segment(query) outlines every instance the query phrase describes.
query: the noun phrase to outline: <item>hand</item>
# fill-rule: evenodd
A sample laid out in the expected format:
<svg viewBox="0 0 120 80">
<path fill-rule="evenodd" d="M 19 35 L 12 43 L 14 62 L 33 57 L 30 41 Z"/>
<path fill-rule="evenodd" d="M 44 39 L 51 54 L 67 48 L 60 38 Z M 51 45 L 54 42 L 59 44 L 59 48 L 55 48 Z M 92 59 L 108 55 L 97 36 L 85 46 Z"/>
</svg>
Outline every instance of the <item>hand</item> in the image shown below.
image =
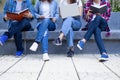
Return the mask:
<svg viewBox="0 0 120 80">
<path fill-rule="evenodd" d="M 96 15 L 100 15 L 101 17 L 101 14 L 100 13 L 96 13 Z"/>
<path fill-rule="evenodd" d="M 88 16 L 92 14 L 92 10 L 88 10 L 87 14 Z"/>
<path fill-rule="evenodd" d="M 31 18 L 33 17 L 31 13 L 29 12 L 30 13 L 26 13 L 25 12 L 24 17 Z"/>
<path fill-rule="evenodd" d="M 51 19 L 53 20 L 51 21 L 56 22 L 56 19 L 54 18 Z"/>
<path fill-rule="evenodd" d="M 45 18 L 45 16 L 41 15 L 40 17 L 41 19 Z"/>
<path fill-rule="evenodd" d="M 6 16 L 3 18 L 5 21 L 10 20 L 10 18 Z"/>
</svg>

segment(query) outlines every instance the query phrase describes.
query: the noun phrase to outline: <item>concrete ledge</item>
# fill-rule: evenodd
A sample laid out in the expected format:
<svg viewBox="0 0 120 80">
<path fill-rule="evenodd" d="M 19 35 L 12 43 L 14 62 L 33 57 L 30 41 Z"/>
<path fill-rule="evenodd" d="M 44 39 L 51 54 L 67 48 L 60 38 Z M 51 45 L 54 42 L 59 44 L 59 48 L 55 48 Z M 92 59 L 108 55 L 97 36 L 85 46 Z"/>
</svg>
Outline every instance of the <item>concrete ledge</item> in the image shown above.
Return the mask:
<svg viewBox="0 0 120 80">
<path fill-rule="evenodd" d="M 102 34 L 101 34 L 103 39 L 108 40 L 116 40 L 120 39 L 120 30 L 112 30 L 110 31 L 111 35 L 108 37 L 105 36 L 107 32 L 102 32 Z M 23 32 L 23 39 L 30 40 L 34 40 L 36 36 L 37 32 L 38 31 L 25 31 L 27 32 Z M 75 31 L 74 34 L 75 35 L 74 38 L 76 40 L 83 38 L 83 37 L 86 32 L 87 31 Z M 50 31 L 49 34 L 49 39 L 52 40 L 56 38 L 56 36 L 57 38 L 59 34 L 59 30 L 55 30 L 57 31 Z M 6 31 L 8 30 L 0 30 L 0 35 L 1 35 Z M 92 39 L 94 39 L 93 35 L 91 38 Z"/>
<path fill-rule="evenodd" d="M 108 52 L 109 53 L 119 53 L 120 51 L 120 45 L 119 47 L 120 39 L 120 30 L 112 30 L 111 32 L 111 36 L 107 37 L 105 37 L 106 32 L 102 32 L 102 37 L 104 40 L 105 45 L 106 49 Z M 99 51 L 96 44 L 94 40 L 94 36 L 91 36 L 93 37 L 89 40 L 91 41 L 88 41 L 83 50 L 84 51 L 79 51 L 79 50 L 76 46 L 77 43 L 79 39 L 81 39 L 85 33 L 85 31 L 75 31 L 74 43 L 75 47 L 75 52 L 76 54 L 81 53 L 99 53 Z M 53 38 L 54 40 L 57 36 L 58 38 L 59 31 L 57 30 L 58 31 L 49 32 L 49 52 L 50 54 L 55 53 L 59 54 L 63 53 L 67 53 L 68 49 L 67 51 L 67 45 L 66 40 L 63 41 L 63 45 L 61 46 L 56 46 L 52 44 Z M 36 31 L 27 31 L 29 32 L 24 32 L 23 39 L 24 53 L 31 54 L 41 53 L 42 52 L 41 49 L 41 44 L 39 47 L 37 51 L 35 52 L 30 51 L 29 49 L 32 44 L 34 40 L 36 35 Z M 12 38 L 6 42 L 3 46 L 0 46 L 0 54 L 15 54 L 16 48 L 14 43 L 14 39 Z M 4 31 L 6 30 L 0 30 L 0 36 Z"/>
</svg>

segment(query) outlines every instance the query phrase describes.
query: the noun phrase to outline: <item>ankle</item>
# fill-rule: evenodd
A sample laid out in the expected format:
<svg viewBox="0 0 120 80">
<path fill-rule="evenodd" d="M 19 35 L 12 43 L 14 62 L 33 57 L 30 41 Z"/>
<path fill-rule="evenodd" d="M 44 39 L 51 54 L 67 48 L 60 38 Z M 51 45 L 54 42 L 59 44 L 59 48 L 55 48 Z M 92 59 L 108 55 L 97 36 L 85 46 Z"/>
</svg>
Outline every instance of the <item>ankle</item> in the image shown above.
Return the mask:
<svg viewBox="0 0 120 80">
<path fill-rule="evenodd" d="M 38 44 L 41 42 L 35 41 L 34 42 Z"/>
<path fill-rule="evenodd" d="M 74 51 L 74 47 L 72 45 L 70 48 L 69 46 L 69 50 Z"/>
<path fill-rule="evenodd" d="M 61 42 L 64 36 L 63 32 L 61 32 L 59 36 L 59 40 L 60 38 Z"/>
<path fill-rule="evenodd" d="M 81 42 L 82 40 L 85 44 L 86 43 L 86 39 L 82 39 Z"/>
</svg>

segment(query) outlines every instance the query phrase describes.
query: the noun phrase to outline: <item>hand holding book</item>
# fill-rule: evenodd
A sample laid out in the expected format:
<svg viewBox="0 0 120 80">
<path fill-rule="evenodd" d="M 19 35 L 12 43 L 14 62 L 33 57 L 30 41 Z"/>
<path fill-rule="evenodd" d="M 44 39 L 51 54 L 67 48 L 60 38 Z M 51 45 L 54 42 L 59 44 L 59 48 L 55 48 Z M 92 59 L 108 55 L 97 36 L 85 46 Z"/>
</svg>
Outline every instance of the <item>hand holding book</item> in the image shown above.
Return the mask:
<svg viewBox="0 0 120 80">
<path fill-rule="evenodd" d="M 12 20 L 15 20 L 20 21 L 25 17 L 29 17 L 28 14 L 30 13 L 28 9 L 29 8 L 25 9 L 19 12 L 15 13 L 10 12 L 6 12 L 7 17 Z"/>
<path fill-rule="evenodd" d="M 107 12 L 107 5 L 105 4 L 106 5 L 102 5 L 98 7 L 98 6 L 91 5 L 90 8 L 91 11 L 90 12 L 94 14 L 98 13 L 102 14 L 106 12 Z"/>
<path fill-rule="evenodd" d="M 46 17 L 43 15 L 41 15 L 40 18 L 43 19 Z"/>
<path fill-rule="evenodd" d="M 4 21 L 6 21 L 10 20 L 10 18 L 6 16 L 3 17 Z"/>
<path fill-rule="evenodd" d="M 87 14 L 88 16 L 92 14 L 92 10 L 88 10 Z"/>
<path fill-rule="evenodd" d="M 31 13 L 29 12 L 30 13 L 26 13 L 25 12 L 24 17 L 28 18 L 32 18 L 33 17 Z"/>
</svg>

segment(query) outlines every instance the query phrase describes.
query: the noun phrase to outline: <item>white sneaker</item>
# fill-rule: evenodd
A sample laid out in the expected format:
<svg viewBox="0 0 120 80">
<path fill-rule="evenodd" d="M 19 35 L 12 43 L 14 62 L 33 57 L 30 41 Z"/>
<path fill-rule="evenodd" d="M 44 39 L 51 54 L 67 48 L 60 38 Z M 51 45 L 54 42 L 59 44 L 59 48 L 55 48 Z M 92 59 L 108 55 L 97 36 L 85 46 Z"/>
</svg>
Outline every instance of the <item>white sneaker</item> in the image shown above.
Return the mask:
<svg viewBox="0 0 120 80">
<path fill-rule="evenodd" d="M 30 48 L 31 51 L 36 51 L 38 47 L 38 43 L 34 42 Z"/>
<path fill-rule="evenodd" d="M 43 61 L 49 61 L 50 59 L 48 55 L 48 53 L 44 53 L 43 56 Z"/>
</svg>

